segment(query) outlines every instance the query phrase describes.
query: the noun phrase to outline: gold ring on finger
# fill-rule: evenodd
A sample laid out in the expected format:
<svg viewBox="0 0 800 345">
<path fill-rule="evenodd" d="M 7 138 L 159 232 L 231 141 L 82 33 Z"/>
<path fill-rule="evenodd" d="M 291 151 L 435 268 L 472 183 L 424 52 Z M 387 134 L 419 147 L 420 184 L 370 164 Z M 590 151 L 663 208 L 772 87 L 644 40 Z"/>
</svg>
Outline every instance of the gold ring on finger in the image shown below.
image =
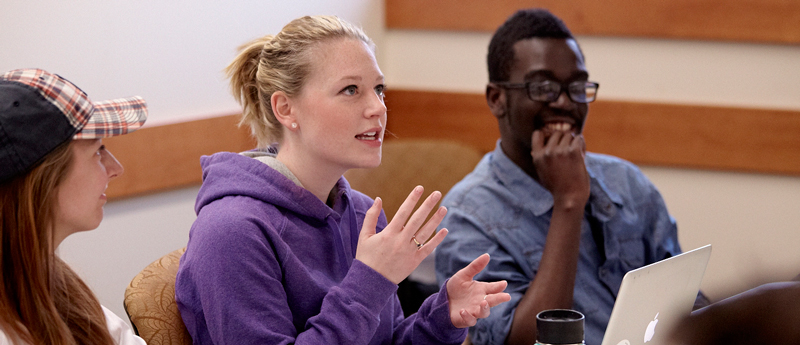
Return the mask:
<svg viewBox="0 0 800 345">
<path fill-rule="evenodd" d="M 412 240 L 416 246 L 418 250 L 422 248 L 423 244 L 419 242 L 416 238 L 416 236 L 412 236 Z"/>
</svg>

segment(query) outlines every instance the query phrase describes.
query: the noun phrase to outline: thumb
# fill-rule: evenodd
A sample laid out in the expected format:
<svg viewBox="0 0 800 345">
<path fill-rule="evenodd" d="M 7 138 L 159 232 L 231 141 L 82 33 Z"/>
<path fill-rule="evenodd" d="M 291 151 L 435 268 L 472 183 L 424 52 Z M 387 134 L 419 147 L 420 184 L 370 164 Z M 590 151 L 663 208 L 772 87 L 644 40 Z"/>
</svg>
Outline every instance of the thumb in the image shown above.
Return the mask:
<svg viewBox="0 0 800 345">
<path fill-rule="evenodd" d="M 467 281 L 473 280 L 474 276 L 476 275 L 485 268 L 490 260 L 490 257 L 488 253 L 483 254 L 474 260 L 468 265 L 462 269 L 455 274 L 462 276 L 461 278 Z"/>
<path fill-rule="evenodd" d="M 580 139 L 581 151 L 583 157 L 585 160 L 587 148 L 586 146 L 585 137 L 582 135 L 580 135 L 579 138 Z"/>
<path fill-rule="evenodd" d="M 376 229 L 377 223 L 382 207 L 382 201 L 380 197 L 377 197 L 370 208 L 366 212 L 362 227 L 359 237 L 359 242 L 360 242 L 376 234 Z"/>
<path fill-rule="evenodd" d="M 532 133 L 532 137 L 531 148 L 532 148 L 531 153 L 535 151 L 539 151 L 544 148 L 545 144 L 545 135 L 542 130 L 536 130 Z"/>
</svg>

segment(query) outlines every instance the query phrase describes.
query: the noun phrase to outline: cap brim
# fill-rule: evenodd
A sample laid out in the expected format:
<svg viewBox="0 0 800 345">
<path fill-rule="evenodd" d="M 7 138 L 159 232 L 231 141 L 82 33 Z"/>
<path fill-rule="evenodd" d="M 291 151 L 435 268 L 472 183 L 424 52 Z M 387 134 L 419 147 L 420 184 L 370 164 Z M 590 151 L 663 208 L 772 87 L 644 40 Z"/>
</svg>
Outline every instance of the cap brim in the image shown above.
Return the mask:
<svg viewBox="0 0 800 345">
<path fill-rule="evenodd" d="M 94 103 L 94 110 L 88 121 L 80 131 L 74 135 L 73 139 L 93 139 L 109 137 L 120 135 L 132 132 L 141 127 L 147 119 L 148 112 L 145 100 L 142 97 L 136 96 L 135 97 L 111 100 Z"/>
</svg>

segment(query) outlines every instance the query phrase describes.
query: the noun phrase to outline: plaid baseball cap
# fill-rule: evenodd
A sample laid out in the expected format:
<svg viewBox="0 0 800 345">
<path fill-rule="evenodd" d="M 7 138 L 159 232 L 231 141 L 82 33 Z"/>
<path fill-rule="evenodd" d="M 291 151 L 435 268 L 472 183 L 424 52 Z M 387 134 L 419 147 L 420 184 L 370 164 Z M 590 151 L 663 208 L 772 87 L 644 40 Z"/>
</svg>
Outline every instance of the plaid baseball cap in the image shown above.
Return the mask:
<svg viewBox="0 0 800 345">
<path fill-rule="evenodd" d="M 82 90 L 64 78 L 40 69 L 20 69 L 7 72 L 0 77 L 0 183 L 25 172 L 37 164 L 50 152 L 63 143 L 73 139 L 94 139 L 120 135 L 134 131 L 143 125 L 148 115 L 145 101 L 139 96 L 93 103 Z"/>
</svg>

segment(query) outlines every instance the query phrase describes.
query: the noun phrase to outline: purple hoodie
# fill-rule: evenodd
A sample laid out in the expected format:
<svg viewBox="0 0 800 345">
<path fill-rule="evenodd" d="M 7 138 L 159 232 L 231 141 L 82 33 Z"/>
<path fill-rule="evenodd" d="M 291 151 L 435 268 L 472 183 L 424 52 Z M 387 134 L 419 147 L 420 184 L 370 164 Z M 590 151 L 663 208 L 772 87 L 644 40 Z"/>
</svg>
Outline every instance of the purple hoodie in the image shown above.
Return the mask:
<svg viewBox="0 0 800 345">
<path fill-rule="evenodd" d="M 182 317 L 195 345 L 224 344 L 460 344 L 466 336 L 466 329 L 455 329 L 450 320 L 446 288 L 428 298 L 416 314 L 404 319 L 396 292 L 397 286 L 369 267 L 354 258 L 361 226 L 372 199 L 352 189 L 343 177 L 338 181 L 332 209 L 311 193 L 260 161 L 234 153 L 218 153 L 202 157 L 203 183 L 196 201 L 197 218 L 192 227 L 186 253 L 182 256 L 176 283 L 176 298 Z M 387 225 L 382 212 L 378 222 L 378 232 Z"/>
</svg>

